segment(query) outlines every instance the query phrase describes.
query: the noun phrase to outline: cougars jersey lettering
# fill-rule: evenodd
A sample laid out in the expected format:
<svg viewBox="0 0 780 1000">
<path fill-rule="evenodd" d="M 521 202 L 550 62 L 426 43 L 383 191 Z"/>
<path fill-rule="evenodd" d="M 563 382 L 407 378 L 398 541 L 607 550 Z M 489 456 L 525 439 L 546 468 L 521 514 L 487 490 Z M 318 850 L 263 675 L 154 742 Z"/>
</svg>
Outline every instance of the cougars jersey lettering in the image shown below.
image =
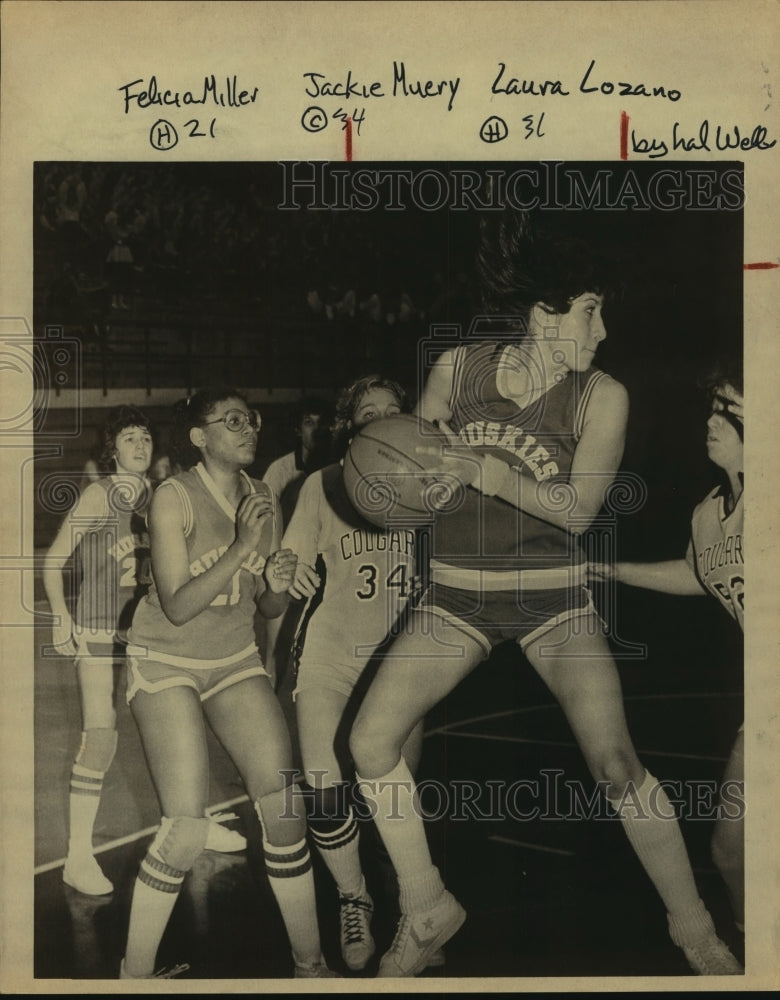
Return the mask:
<svg viewBox="0 0 780 1000">
<path fill-rule="evenodd" d="M 324 598 L 312 600 L 304 612 L 301 629 L 306 631 L 302 659 L 313 657 L 326 663 L 329 658 L 368 657 L 393 627 L 412 595 L 416 541 L 414 532 L 407 529 L 381 532 L 359 517 L 347 498 L 340 465 L 333 465 L 308 476 L 303 485 L 294 514 L 284 536 L 283 546 L 296 552 L 300 561 L 314 567 L 320 555 L 325 565 Z"/>
<path fill-rule="evenodd" d="M 275 514 L 265 524 L 258 551 L 251 553 L 222 592 L 216 595 L 208 607 L 182 626 L 173 625 L 164 614 L 154 584 L 136 610 L 129 635 L 131 642 L 152 652 L 193 660 L 215 661 L 255 648 L 254 620 L 258 588 L 264 586 L 260 579 L 273 538 Z M 207 571 L 224 553 L 235 538 L 235 510 L 221 493 L 203 465 L 199 463 L 195 468 L 167 480 L 157 489 L 175 491 L 181 504 L 183 528 L 187 546 L 190 573 L 193 578 Z M 242 473 L 252 492 L 271 492 L 267 485 L 253 480 Z"/>
<path fill-rule="evenodd" d="M 125 633 L 130 624 L 136 604 L 146 592 L 151 581 L 149 543 L 145 519 L 152 487 L 147 481 L 139 480 L 137 485 L 107 477 L 95 482 L 89 489 L 101 489 L 105 495 L 105 515 L 97 526 L 86 528 L 79 540 L 77 550 L 83 578 L 76 606 L 75 621 L 77 631 L 92 631 Z M 73 516 L 74 531 L 78 532 L 78 507 Z"/>
<path fill-rule="evenodd" d="M 730 515 L 725 515 L 724 498 L 720 489 L 715 489 L 695 508 L 692 519 L 692 530 L 686 558 L 696 573 L 701 583 L 725 608 L 744 630 L 744 568 L 743 535 L 743 501 L 741 495 Z"/>
<path fill-rule="evenodd" d="M 450 425 L 464 443 L 505 461 L 533 484 L 548 481 L 567 482 L 591 395 L 598 380 L 610 377 L 593 367 L 584 372 L 571 372 L 532 404 L 523 408 L 501 391 L 500 386 L 507 383 L 513 370 L 524 364 L 516 347 L 506 344 L 487 342 L 455 349 L 452 393 L 449 403 L 452 415 Z M 538 569 L 579 565 L 583 559 L 578 545 L 568 532 L 520 510 L 496 497 L 488 497 L 469 487 L 460 508 L 436 519 L 432 552 L 437 564 L 484 570 Z"/>
</svg>

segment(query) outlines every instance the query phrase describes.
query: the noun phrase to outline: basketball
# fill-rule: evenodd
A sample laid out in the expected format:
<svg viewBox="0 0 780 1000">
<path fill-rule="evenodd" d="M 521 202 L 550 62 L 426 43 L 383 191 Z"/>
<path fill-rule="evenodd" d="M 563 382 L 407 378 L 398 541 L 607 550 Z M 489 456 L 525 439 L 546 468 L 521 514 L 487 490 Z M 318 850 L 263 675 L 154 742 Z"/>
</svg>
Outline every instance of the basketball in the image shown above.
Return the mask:
<svg viewBox="0 0 780 1000">
<path fill-rule="evenodd" d="M 343 464 L 343 476 L 348 497 L 360 515 L 376 526 L 385 528 L 390 524 L 420 524 L 432 521 L 435 517 L 457 508 L 463 502 L 466 486 L 474 474 L 474 464 L 466 459 L 448 458 L 444 469 L 445 447 L 449 442 L 445 434 L 434 425 L 415 415 L 400 414 L 370 422 L 353 437 Z"/>
</svg>

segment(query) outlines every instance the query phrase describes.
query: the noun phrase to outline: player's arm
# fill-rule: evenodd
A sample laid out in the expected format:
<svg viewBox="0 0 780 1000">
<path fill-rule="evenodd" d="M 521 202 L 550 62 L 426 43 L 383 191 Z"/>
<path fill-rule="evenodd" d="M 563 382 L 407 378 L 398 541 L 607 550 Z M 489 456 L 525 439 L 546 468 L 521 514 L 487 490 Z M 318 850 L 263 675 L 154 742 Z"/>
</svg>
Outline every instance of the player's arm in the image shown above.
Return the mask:
<svg viewBox="0 0 780 1000">
<path fill-rule="evenodd" d="M 270 497 L 274 514 L 270 550 L 271 554 L 266 561 L 264 572 L 265 589 L 259 597 L 257 602 L 258 608 L 263 616 L 269 619 L 276 619 L 283 613 L 289 602 L 288 590 L 294 578 L 297 556 L 292 550 L 281 546 L 281 531 L 282 517 L 278 499 L 272 491 Z"/>
<path fill-rule="evenodd" d="M 65 600 L 63 570 L 78 544 L 81 535 L 97 527 L 107 514 L 104 492 L 100 486 L 90 485 L 84 492 L 74 507 L 64 519 L 55 538 L 45 555 L 42 576 L 43 585 L 52 614 L 58 619 L 52 626 L 52 644 L 66 654 L 73 655 L 76 651 L 73 635 L 73 622 Z"/>
<path fill-rule="evenodd" d="M 294 579 L 289 590 L 290 596 L 296 599 L 312 597 L 320 587 L 321 579 L 314 569 L 319 549 L 319 542 L 322 526 L 320 507 L 320 499 L 322 495 L 321 474 L 315 472 L 304 481 L 296 506 L 282 542 L 283 547 L 291 550 L 297 554 L 298 558 Z"/>
<path fill-rule="evenodd" d="M 271 515 L 272 509 L 266 497 L 262 506 L 257 503 L 258 493 L 244 498 L 238 508 L 236 520 L 236 537 L 226 551 L 209 569 L 195 577 L 191 577 L 185 536 L 181 502 L 174 489 L 163 486 L 154 493 L 149 513 L 149 526 L 152 566 L 157 591 L 163 611 L 172 624 L 179 626 L 187 623 L 208 607 L 216 596 L 227 589 L 235 573 L 239 571 L 243 562 L 256 548 L 265 519 Z"/>
<path fill-rule="evenodd" d="M 573 492 L 570 504 L 560 483 L 545 481 L 537 483 L 522 475 L 518 468 L 508 468 L 505 474 L 498 468 L 495 495 L 532 515 L 576 535 L 586 531 L 602 506 L 606 491 L 614 480 L 623 455 L 628 414 L 628 396 L 624 387 L 612 378 L 603 379 L 594 387 L 580 439 L 574 454 L 569 482 Z M 488 466 L 487 473 L 477 477 L 473 484 L 479 489 L 497 470 Z"/>
<path fill-rule="evenodd" d="M 589 577 L 596 580 L 611 580 L 630 586 L 676 595 L 699 596 L 705 593 L 691 564 L 685 559 L 643 563 L 631 562 L 617 562 L 613 564 L 590 564 L 588 568 Z"/>
<path fill-rule="evenodd" d="M 451 418 L 450 402 L 454 373 L 454 352 L 449 350 L 442 353 L 435 363 L 430 372 L 422 393 L 414 411 L 417 415 L 434 424 L 440 421 L 448 422 Z"/>
</svg>

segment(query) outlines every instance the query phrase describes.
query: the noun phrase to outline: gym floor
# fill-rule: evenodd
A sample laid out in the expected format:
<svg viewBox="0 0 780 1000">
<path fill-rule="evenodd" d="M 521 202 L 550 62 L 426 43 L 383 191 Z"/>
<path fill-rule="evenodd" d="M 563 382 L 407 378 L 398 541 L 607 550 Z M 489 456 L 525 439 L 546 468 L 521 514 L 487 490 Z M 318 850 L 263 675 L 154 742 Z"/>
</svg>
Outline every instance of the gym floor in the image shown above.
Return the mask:
<svg viewBox="0 0 780 1000">
<path fill-rule="evenodd" d="M 570 784 L 580 782 L 587 796 L 594 788 L 562 712 L 520 653 L 504 645 L 427 718 L 424 753 L 417 779 L 424 784 L 423 807 L 435 814 L 427 824 L 432 852 L 448 886 L 467 909 L 467 922 L 447 946 L 445 967 L 426 971 L 418 978 L 692 976 L 683 955 L 668 938 L 663 906 L 615 820 L 564 815 Z M 124 672 L 117 670 L 119 750 L 107 777 L 94 837 L 99 862 L 116 889 L 109 897 L 86 897 L 63 884 L 69 774 L 81 727 L 75 673 L 69 660 L 37 656 L 35 666 L 35 777 L 36 835 L 34 972 L 36 979 L 115 980 L 124 947 L 133 884 L 139 863 L 159 821 L 159 809 L 133 719 L 124 701 Z M 741 635 L 711 601 L 619 593 L 621 636 L 648 646 L 645 659 L 619 661 L 629 724 L 640 758 L 659 779 L 681 782 L 682 797 L 688 800 L 717 783 L 743 715 Z M 271 980 L 291 977 L 292 961 L 281 919 L 264 873 L 257 823 L 234 766 L 211 734 L 211 808 L 236 813 L 230 824 L 248 837 L 247 851 L 232 855 L 204 852 L 186 881 L 157 956 L 160 968 L 187 963 L 186 980 Z M 681 823 L 699 887 L 722 937 L 742 961 L 745 948 L 733 924 L 725 889 L 708 855 L 713 820 L 687 818 Z M 374 897 L 377 956 L 360 977 L 373 977 L 379 955 L 391 944 L 396 918 L 395 879 L 376 847 L 374 828 L 367 820 L 362 839 L 368 882 Z M 339 955 L 337 895 L 331 879 L 314 856 L 324 953 L 331 968 L 349 977 Z M 278 685 L 294 733 L 289 674 Z M 50 638 L 41 628 L 35 649 Z"/>
</svg>

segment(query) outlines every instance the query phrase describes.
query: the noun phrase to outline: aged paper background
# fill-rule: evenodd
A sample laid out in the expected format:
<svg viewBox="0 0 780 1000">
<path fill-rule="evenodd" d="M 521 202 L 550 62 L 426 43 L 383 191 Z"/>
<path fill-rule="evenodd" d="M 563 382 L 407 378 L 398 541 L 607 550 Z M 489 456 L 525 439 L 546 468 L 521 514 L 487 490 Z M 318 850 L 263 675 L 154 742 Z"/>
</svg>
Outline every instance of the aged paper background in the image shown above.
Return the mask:
<svg viewBox="0 0 780 1000">
<path fill-rule="evenodd" d="M 392 79 L 392 59 L 401 59 L 419 79 L 462 78 L 451 112 L 440 99 L 416 103 L 402 98 L 366 101 L 366 123 L 353 143 L 356 160 L 618 160 L 619 111 L 626 110 L 644 134 L 669 137 L 675 120 L 695 129 L 704 118 L 749 133 L 760 123 L 768 128 L 767 143 L 779 136 L 780 8 L 769 0 L 727 2 L 371 3 L 58 3 L 5 1 L 2 5 L 2 62 L 0 316 L 14 335 L 32 321 L 32 163 L 37 160 L 265 160 L 344 159 L 344 133 L 334 127 L 312 135 L 299 124 L 308 101 L 302 74 L 316 69 L 342 80 L 350 67 L 356 80 Z M 778 679 L 777 472 L 780 269 L 745 271 L 745 337 L 749 503 L 746 511 L 751 592 L 746 629 L 746 737 L 750 799 L 747 884 L 749 902 L 746 981 L 658 980 L 493 980 L 482 984 L 485 990 L 708 989 L 776 988 L 780 981 L 780 870 L 777 846 L 780 686 Z M 5 626 L 0 633 L 2 737 L 0 986 L 4 992 L 106 992 L 108 984 L 38 981 L 32 978 L 33 781 L 31 628 Z M 573 91 L 592 58 L 602 79 L 674 87 L 685 96 L 679 101 L 578 94 L 533 106 L 547 112 L 545 137 L 532 148 L 480 142 L 479 126 L 490 114 L 512 115 L 511 99 L 491 103 L 490 87 L 499 59 L 519 78 L 568 80 Z M 169 86 L 183 91 L 207 74 L 233 75 L 261 88 L 254 107 L 221 111 L 218 139 L 186 141 L 163 155 L 149 146 L 149 129 L 156 116 L 184 121 L 183 109 L 124 111 L 119 86 L 155 74 Z M 32 398 L 31 373 L 3 364 L 0 457 L 4 497 L 2 527 L 3 623 L 24 621 L 19 605 L 25 553 L 31 553 L 28 481 L 31 436 L 7 433 Z M 683 153 L 679 160 L 742 159 L 746 175 L 744 262 L 779 263 L 777 183 L 780 154 L 778 148 Z M 436 981 L 403 983 L 410 991 L 474 990 L 478 981 Z M 225 991 L 258 991 L 265 983 L 225 983 Z M 194 984 L 168 982 L 165 990 L 188 993 Z M 220 983 L 203 982 L 199 991 L 220 992 Z M 335 989 L 346 992 L 358 984 L 340 979 Z M 138 992 L 117 982 L 110 992 Z M 276 983 L 273 991 L 292 989 L 292 983 Z"/>
</svg>

